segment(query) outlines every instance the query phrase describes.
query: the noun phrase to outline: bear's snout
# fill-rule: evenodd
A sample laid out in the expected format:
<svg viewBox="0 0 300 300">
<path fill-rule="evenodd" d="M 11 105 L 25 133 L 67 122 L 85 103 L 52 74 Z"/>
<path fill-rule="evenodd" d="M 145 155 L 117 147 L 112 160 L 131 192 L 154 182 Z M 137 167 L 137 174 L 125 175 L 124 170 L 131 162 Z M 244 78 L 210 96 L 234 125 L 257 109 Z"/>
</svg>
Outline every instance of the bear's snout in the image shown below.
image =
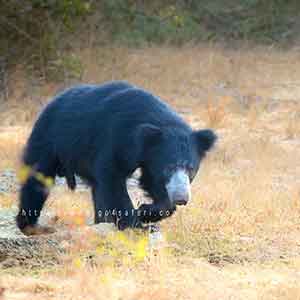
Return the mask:
<svg viewBox="0 0 300 300">
<path fill-rule="evenodd" d="M 179 197 L 174 200 L 175 205 L 186 205 L 188 202 L 189 201 L 185 198 L 183 197 Z"/>
<path fill-rule="evenodd" d="M 176 205 L 185 205 L 189 202 L 190 198 L 190 193 L 188 191 L 184 190 L 185 191 L 175 192 L 171 199 L 172 203 L 174 203 Z"/>
<path fill-rule="evenodd" d="M 166 186 L 168 196 L 171 202 L 176 205 L 185 205 L 190 201 L 191 197 L 191 190 L 189 177 L 185 170 L 177 170 L 170 178 L 170 179 Z"/>
</svg>

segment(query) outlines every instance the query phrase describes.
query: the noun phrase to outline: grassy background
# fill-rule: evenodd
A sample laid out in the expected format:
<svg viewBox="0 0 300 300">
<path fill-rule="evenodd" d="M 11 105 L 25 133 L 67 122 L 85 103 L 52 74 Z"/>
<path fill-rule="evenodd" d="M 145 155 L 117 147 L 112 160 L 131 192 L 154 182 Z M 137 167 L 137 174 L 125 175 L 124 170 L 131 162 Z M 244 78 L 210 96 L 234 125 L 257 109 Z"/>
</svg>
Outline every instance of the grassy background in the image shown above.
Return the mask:
<svg viewBox="0 0 300 300">
<path fill-rule="evenodd" d="M 83 73 L 82 62 L 78 56 L 74 55 L 74 50 L 80 48 L 91 48 L 115 44 L 120 46 L 139 47 L 168 44 L 179 47 L 188 43 L 195 44 L 200 42 L 221 43 L 231 47 L 235 44 L 247 41 L 253 44 L 275 45 L 288 48 L 299 42 L 299 22 L 300 6 L 297 0 L 233 0 L 227 1 L 215 0 L 211 1 L 177 0 L 160 1 L 106 0 L 97 1 L 89 0 L 26 0 L 22 1 L 10 0 L 1 3 L 0 22 L 0 69 L 2 76 L 18 65 L 22 65 L 35 82 L 44 81 L 60 81 L 66 78 L 80 79 Z"/>
</svg>

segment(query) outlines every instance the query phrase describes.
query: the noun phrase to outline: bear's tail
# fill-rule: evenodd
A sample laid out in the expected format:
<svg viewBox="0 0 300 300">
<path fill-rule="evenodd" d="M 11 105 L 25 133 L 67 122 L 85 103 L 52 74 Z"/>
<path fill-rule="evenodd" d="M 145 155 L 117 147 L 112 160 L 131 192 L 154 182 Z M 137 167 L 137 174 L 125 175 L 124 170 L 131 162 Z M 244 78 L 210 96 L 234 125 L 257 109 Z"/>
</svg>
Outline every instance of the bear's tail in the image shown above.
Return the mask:
<svg viewBox="0 0 300 300">
<path fill-rule="evenodd" d="M 67 183 L 68 187 L 72 190 L 75 190 L 76 186 L 76 182 L 75 175 L 73 174 L 67 174 L 69 175 L 65 175 L 65 176 Z"/>
<path fill-rule="evenodd" d="M 71 190 L 75 190 L 76 186 L 76 181 L 74 173 L 69 170 L 61 165 L 60 163 L 57 167 L 57 168 L 56 172 L 59 177 L 65 177 L 68 186 Z"/>
</svg>

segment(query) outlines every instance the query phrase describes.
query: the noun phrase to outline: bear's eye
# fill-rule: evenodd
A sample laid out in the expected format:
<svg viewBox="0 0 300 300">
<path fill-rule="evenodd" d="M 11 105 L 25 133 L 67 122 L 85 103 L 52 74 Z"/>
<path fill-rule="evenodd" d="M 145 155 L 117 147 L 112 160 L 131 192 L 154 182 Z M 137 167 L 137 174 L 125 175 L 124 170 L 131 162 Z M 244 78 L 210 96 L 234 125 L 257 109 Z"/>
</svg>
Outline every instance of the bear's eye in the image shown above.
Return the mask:
<svg viewBox="0 0 300 300">
<path fill-rule="evenodd" d="M 166 178 L 169 178 L 173 173 L 176 168 L 172 165 L 169 165 L 169 166 L 165 168 L 163 172 L 163 176 Z"/>
<path fill-rule="evenodd" d="M 194 167 L 190 166 L 189 168 L 188 166 L 188 173 L 190 181 L 192 181 L 194 178 L 196 174 L 196 171 Z"/>
</svg>

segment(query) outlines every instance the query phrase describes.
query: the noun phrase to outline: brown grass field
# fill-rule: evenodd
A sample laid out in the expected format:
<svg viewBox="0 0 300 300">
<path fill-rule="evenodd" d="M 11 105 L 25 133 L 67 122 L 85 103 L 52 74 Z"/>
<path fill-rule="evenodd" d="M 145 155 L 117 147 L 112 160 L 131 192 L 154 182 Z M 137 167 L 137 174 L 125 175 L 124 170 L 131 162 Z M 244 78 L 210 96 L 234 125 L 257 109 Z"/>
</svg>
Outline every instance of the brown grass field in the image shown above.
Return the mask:
<svg viewBox="0 0 300 300">
<path fill-rule="evenodd" d="M 52 267 L 44 266 L 38 268 L 22 267 L 0 270 L 0 299 L 116 299 L 121 300 L 214 299 L 288 299 L 293 300 L 300 299 L 300 53 L 298 48 L 282 51 L 271 48 L 249 48 L 245 45 L 236 50 L 213 46 L 191 46 L 178 49 L 166 47 L 135 50 L 121 48 L 83 49 L 78 52 L 84 63 L 83 81 L 93 83 L 117 79 L 123 79 L 145 88 L 169 102 L 174 107 L 196 128 L 210 127 L 215 129 L 219 137 L 218 144 L 204 162 L 193 186 L 193 201 L 188 207 L 180 208 L 174 217 L 162 222 L 161 231 L 165 239 L 160 248 L 152 250 L 147 247 L 148 236 L 136 232 L 112 233 L 101 240 L 86 224 L 91 208 L 87 193 L 72 193 L 62 188 L 55 188 L 47 204 L 47 209 L 57 215 L 61 228 L 69 228 L 72 238 L 65 241 L 67 251 L 58 264 Z M 10 100 L 3 105 L 0 114 L 0 170 L 18 167 L 18 158 L 37 112 L 63 84 L 33 87 L 20 67 L 10 79 Z M 0 207 L 15 207 L 17 195 L 4 196 L 0 195 Z"/>
</svg>

